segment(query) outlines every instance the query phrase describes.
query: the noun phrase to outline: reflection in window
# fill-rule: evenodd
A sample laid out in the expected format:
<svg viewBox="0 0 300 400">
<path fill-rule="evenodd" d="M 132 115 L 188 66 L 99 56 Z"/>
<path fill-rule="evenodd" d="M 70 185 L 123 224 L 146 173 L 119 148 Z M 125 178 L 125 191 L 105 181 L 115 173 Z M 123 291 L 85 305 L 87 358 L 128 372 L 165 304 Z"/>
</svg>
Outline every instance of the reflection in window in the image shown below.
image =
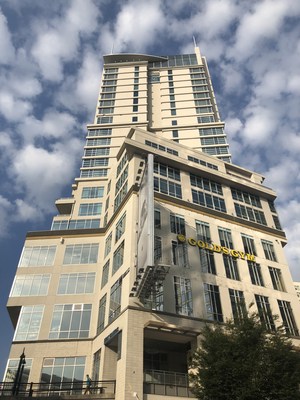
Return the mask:
<svg viewBox="0 0 300 400">
<path fill-rule="evenodd" d="M 9 359 L 5 375 L 4 382 L 8 383 L 12 383 L 15 380 L 19 364 L 20 359 L 19 358 L 17 359 Z M 29 379 L 29 376 L 32 364 L 32 359 L 30 359 L 26 358 L 26 364 L 24 364 L 24 367 L 21 380 L 21 383 L 27 383 Z M 9 385 L 9 388 L 11 388 L 11 385 Z M 5 389 L 5 384 L 3 388 Z"/>
<path fill-rule="evenodd" d="M 92 304 L 64 304 L 62 305 L 55 305 L 52 320 L 49 336 L 49 339 L 58 339 L 75 338 L 85 338 L 89 336 L 89 330 Z"/>
<path fill-rule="evenodd" d="M 43 274 L 39 275 L 20 275 L 16 276 L 10 296 L 12 297 L 25 296 L 36 296 L 47 295 L 50 278 L 50 274 Z"/>
<path fill-rule="evenodd" d="M 41 383 L 51 384 L 51 387 L 58 388 L 58 389 L 62 387 L 63 383 L 82 382 L 84 378 L 85 361 L 85 357 L 59 357 L 55 358 L 44 358 L 41 376 Z"/>
<path fill-rule="evenodd" d="M 16 331 L 14 337 L 14 341 L 37 340 L 38 338 L 40 327 L 43 315 L 44 305 L 35 305 L 33 306 L 23 306 L 20 314 Z"/>
<path fill-rule="evenodd" d="M 182 277 L 178 277 L 174 276 L 175 301 L 176 309 L 176 313 L 178 314 L 192 316 L 193 312 L 192 295 L 192 291 L 191 286 L 190 279 Z"/>
<path fill-rule="evenodd" d="M 93 293 L 94 289 L 95 275 L 94 271 L 89 273 L 80 273 L 62 274 L 60 277 L 58 289 L 57 294 L 61 295 L 68 294 L 78 294 Z"/>
<path fill-rule="evenodd" d="M 95 243 L 87 244 L 81 244 L 67 245 L 66 248 L 63 263 L 64 265 L 73 264 L 91 264 L 97 262 L 99 245 Z"/>
<path fill-rule="evenodd" d="M 223 322 L 223 318 L 221 304 L 219 289 L 219 287 L 215 285 L 204 283 L 204 288 L 205 304 L 207 316 L 208 319 L 220 322 Z"/>
<path fill-rule="evenodd" d="M 52 266 L 53 264 L 56 250 L 56 246 L 40 246 L 28 247 L 26 246 L 23 251 L 18 267 L 41 266 Z"/>
</svg>

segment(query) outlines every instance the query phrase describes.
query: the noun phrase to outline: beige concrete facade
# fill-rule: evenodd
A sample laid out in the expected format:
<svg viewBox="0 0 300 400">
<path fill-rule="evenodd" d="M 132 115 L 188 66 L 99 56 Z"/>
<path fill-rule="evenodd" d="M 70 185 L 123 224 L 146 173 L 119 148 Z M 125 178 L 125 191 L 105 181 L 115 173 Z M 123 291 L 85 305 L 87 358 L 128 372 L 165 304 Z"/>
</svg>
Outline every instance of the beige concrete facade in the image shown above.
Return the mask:
<svg viewBox="0 0 300 400">
<path fill-rule="evenodd" d="M 163 398 L 188 397 L 188 356 L 197 346 L 201 329 L 205 323 L 222 322 L 239 315 L 241 302 L 259 311 L 264 322 L 272 330 L 276 324 L 282 324 L 295 343 L 299 346 L 300 306 L 284 254 L 286 238 L 280 226 L 274 204 L 276 193 L 263 185 L 263 176 L 231 164 L 224 126 L 219 115 L 205 59 L 196 48 L 194 55 L 163 57 L 127 54 L 106 56 L 101 87 L 94 123 L 89 125 L 81 173 L 72 186 L 72 197 L 56 201 L 59 214 L 54 217 L 51 230 L 28 233 L 8 302 L 8 310 L 16 329 L 8 363 L 9 376 L 13 376 L 17 360 L 25 346 L 27 362 L 26 378 L 30 382 L 52 382 L 55 377 L 82 380 L 87 372 L 95 381 L 116 380 L 115 398 L 119 400 L 135 398 L 150 400 Z M 154 154 L 154 264 L 141 268 L 138 238 L 142 228 L 139 213 L 141 190 L 149 155 Z M 269 312 L 280 315 L 278 321 L 273 321 Z M 110 393 L 111 387 L 105 387 L 104 392 Z M 151 250 L 145 245 L 145 253 Z"/>
</svg>

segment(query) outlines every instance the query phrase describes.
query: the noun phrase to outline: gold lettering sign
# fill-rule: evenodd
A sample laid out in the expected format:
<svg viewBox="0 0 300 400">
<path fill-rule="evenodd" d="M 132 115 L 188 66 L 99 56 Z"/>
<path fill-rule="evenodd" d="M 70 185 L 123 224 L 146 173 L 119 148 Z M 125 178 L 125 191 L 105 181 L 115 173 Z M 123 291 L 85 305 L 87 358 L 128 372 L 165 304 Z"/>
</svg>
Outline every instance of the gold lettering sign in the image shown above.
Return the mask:
<svg viewBox="0 0 300 400">
<path fill-rule="evenodd" d="M 179 242 L 183 243 L 187 242 L 190 245 L 194 247 L 196 246 L 203 249 L 207 249 L 214 252 L 221 253 L 232 256 L 232 257 L 250 261 L 255 262 L 255 255 L 246 253 L 241 251 L 238 251 L 234 249 L 229 249 L 229 248 L 212 243 L 208 243 L 201 240 L 198 240 L 198 241 L 193 238 L 186 238 L 184 235 L 180 234 L 176 236 Z"/>
</svg>

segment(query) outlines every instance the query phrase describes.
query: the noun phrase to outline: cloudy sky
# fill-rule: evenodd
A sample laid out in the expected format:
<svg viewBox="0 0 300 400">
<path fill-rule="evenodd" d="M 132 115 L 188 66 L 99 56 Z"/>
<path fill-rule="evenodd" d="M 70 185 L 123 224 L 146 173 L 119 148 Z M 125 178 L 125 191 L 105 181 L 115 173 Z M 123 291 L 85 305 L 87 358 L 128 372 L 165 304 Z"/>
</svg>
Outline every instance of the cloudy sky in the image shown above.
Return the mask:
<svg viewBox="0 0 300 400">
<path fill-rule="evenodd" d="M 207 57 L 221 115 L 225 123 L 234 163 L 261 173 L 266 177 L 265 184 L 278 192 L 277 208 L 289 241 L 286 252 L 294 279 L 300 281 L 300 170 L 299 166 L 300 140 L 300 2 L 295 0 L 54 0 L 0 0 L 0 243 L 1 265 L 0 298 L 1 339 L 0 350 L 0 381 L 13 331 L 5 307 L 26 231 L 50 228 L 52 216 L 56 214 L 54 199 L 70 195 L 73 178 L 78 177 L 86 124 L 92 122 L 98 91 L 103 55 L 112 52 L 138 52 L 162 55 L 192 53 L 194 35 L 203 55 Z"/>
</svg>

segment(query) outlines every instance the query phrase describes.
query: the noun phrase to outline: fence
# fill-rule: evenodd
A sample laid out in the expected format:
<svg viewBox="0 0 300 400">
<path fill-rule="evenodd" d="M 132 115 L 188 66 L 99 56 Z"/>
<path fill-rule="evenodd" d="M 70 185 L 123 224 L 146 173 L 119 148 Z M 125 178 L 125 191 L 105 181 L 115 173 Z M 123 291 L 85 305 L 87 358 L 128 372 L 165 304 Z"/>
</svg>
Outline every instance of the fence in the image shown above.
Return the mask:
<svg viewBox="0 0 300 400">
<path fill-rule="evenodd" d="M 46 383 L 42 382 L 38 383 L 20 383 L 16 388 L 13 382 L 4 382 L 0 383 L 1 387 L 0 396 L 8 396 L 31 397 L 49 396 L 72 395 L 85 395 L 86 387 L 85 381 L 69 381 L 67 382 L 56 382 Z M 116 380 L 103 380 L 101 381 L 93 381 L 90 391 L 92 395 L 105 394 L 111 394 L 113 399 L 114 397 L 116 385 Z"/>
</svg>

